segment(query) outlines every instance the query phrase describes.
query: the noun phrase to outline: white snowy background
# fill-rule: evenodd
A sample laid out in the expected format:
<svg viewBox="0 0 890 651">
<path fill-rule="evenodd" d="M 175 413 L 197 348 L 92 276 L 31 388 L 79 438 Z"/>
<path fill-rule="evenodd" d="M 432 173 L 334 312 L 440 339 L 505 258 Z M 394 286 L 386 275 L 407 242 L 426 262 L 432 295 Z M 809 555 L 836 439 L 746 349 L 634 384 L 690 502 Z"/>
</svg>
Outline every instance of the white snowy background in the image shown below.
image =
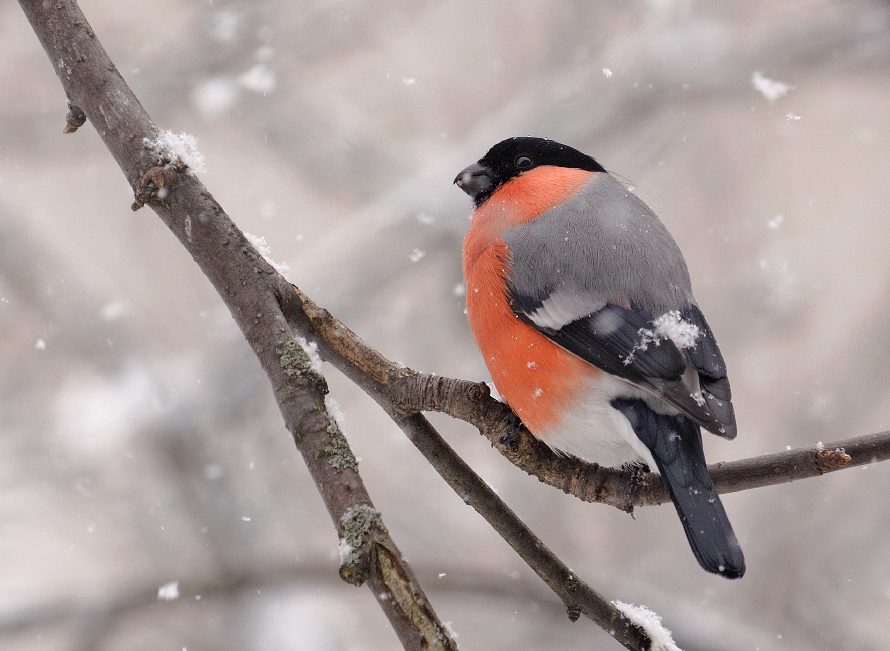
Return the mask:
<svg viewBox="0 0 890 651">
<path fill-rule="evenodd" d="M 205 183 L 242 229 L 265 238 L 274 259 L 290 266 L 289 278 L 387 356 L 419 370 L 476 380 L 488 378 L 463 314 L 459 252 L 471 205 L 451 182 L 457 172 L 506 136 L 549 136 L 588 152 L 635 187 L 666 223 L 686 254 L 697 296 L 728 360 L 739 424 L 737 441 L 705 440 L 710 461 L 729 460 L 883 430 L 890 425 L 890 10 L 887 2 L 643 0 L 622 2 L 513 2 L 374 0 L 82 0 L 81 6 L 108 52 L 159 127 L 195 136 L 206 161 Z M 66 106 L 60 85 L 16 1 L 0 0 L 0 648 L 19 650 L 248 649 L 342 651 L 393 649 L 398 644 L 369 591 L 339 581 L 336 534 L 278 414 L 267 381 L 224 307 L 187 254 L 151 211 L 130 212 L 132 193 L 91 126 L 62 136 Z M 578 574 L 609 597 L 655 610 L 686 651 L 890 649 L 890 463 L 724 497 L 748 561 L 747 577 L 732 583 L 699 570 L 670 505 L 626 513 L 572 499 L 513 468 L 468 425 L 432 416 L 450 442 Z M 583 619 L 572 625 L 555 598 L 480 517 L 456 497 L 377 407 L 328 367 L 326 371 L 372 496 L 443 620 L 451 622 L 463 649 L 618 649 L 601 630 Z"/>
</svg>

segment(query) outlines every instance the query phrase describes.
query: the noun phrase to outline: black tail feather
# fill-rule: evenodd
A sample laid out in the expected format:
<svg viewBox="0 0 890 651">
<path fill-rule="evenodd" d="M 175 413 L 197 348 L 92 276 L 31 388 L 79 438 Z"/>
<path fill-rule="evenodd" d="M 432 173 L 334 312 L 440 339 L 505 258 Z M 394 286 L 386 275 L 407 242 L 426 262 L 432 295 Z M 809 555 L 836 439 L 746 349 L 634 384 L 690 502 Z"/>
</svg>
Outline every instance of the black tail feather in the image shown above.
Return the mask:
<svg viewBox="0 0 890 651">
<path fill-rule="evenodd" d="M 664 480 L 682 523 L 689 543 L 699 563 L 705 570 L 730 578 L 741 578 L 745 572 L 744 556 L 708 472 L 703 451 L 699 426 L 682 415 L 674 416 L 656 413 L 643 400 L 619 398 L 610 403 L 628 418 L 634 431 L 650 451 Z"/>
</svg>

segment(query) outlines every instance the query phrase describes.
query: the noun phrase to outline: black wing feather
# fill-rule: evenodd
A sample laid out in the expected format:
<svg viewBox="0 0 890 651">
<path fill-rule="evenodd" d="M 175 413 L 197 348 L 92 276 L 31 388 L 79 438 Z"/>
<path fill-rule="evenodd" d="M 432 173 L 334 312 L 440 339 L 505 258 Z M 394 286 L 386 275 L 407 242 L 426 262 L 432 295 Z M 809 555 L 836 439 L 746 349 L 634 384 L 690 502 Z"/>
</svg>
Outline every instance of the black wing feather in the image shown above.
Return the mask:
<svg viewBox="0 0 890 651">
<path fill-rule="evenodd" d="M 721 424 L 721 428 L 716 433 L 730 440 L 736 436 L 736 425 L 733 407 L 731 401 L 732 396 L 725 363 L 714 336 L 698 306 L 690 303 L 682 312 L 682 318 L 699 328 L 700 334 L 695 345 L 687 351 L 690 359 L 699 376 L 703 396 L 709 410 Z"/>
<path fill-rule="evenodd" d="M 607 372 L 638 384 L 650 378 L 666 380 L 679 380 L 686 368 L 686 360 L 673 342 L 666 340 L 644 343 L 641 332 L 652 328 L 651 316 L 643 310 L 635 310 L 618 305 L 609 304 L 595 312 L 569 323 L 557 330 L 537 326 L 525 312 L 519 312 L 518 316 L 556 343 L 567 350 Z"/>
<path fill-rule="evenodd" d="M 518 317 L 560 346 L 600 369 L 652 392 L 681 410 L 696 422 L 716 434 L 730 439 L 736 436 L 736 427 L 725 363 L 710 328 L 696 305 L 689 303 L 681 311 L 681 318 L 699 328 L 699 336 L 694 346 L 681 351 L 672 340 L 653 336 L 653 316 L 644 308 L 634 305 L 627 307 L 611 303 L 589 314 L 556 328 L 545 327 L 535 323 L 531 316 L 544 304 L 541 298 L 521 294 L 512 283 L 509 287 L 514 311 Z M 691 393 L 699 388 L 702 394 L 697 398 Z"/>
</svg>

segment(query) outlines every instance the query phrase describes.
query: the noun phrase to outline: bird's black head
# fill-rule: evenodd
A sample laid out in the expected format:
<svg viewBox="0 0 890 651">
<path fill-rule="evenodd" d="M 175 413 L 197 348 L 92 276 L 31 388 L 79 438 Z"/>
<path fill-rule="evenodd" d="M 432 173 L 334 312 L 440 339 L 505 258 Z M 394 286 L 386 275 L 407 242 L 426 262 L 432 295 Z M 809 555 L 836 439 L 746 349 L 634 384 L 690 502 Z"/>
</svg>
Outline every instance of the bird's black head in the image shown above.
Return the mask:
<svg viewBox="0 0 890 651">
<path fill-rule="evenodd" d="M 545 165 L 580 169 L 593 172 L 605 172 L 604 168 L 591 157 L 573 148 L 551 140 L 532 137 L 514 137 L 500 142 L 492 147 L 479 161 L 461 171 L 457 176 L 454 182 L 472 198 L 476 207 L 485 202 L 501 185 L 527 171 Z"/>
</svg>

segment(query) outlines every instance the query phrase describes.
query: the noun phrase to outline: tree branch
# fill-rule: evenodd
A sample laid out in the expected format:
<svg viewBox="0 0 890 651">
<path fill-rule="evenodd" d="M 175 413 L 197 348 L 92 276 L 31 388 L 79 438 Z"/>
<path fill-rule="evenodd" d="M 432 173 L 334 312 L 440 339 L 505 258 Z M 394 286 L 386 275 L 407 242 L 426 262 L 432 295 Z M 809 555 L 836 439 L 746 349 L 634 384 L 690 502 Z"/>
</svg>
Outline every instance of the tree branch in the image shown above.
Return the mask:
<svg viewBox="0 0 890 651">
<path fill-rule="evenodd" d="M 396 413 L 391 416 L 437 471 L 464 501 L 480 513 L 565 604 L 569 618 L 574 621 L 582 614 L 613 635 L 617 641 L 632 649 L 647 648 L 649 641 L 645 632 L 631 622 L 610 602 L 575 575 L 453 450 L 430 424 L 424 416 L 418 413 Z"/>
<path fill-rule="evenodd" d="M 406 411 L 438 411 L 475 425 L 504 456 L 527 473 L 584 501 L 605 503 L 629 512 L 636 506 L 657 505 L 671 500 L 659 475 L 650 473 L 640 478 L 620 469 L 606 468 L 557 454 L 529 433 L 506 405 L 492 398 L 486 384 L 420 373 L 389 361 L 364 342 L 352 331 L 295 287 L 296 302 L 284 301 L 282 308 L 287 318 L 298 323 L 308 318 L 324 341 L 322 356 L 372 395 L 382 385 L 393 404 Z M 890 431 L 729 462 L 719 462 L 708 467 L 718 492 L 729 493 L 819 476 L 835 471 L 890 459 Z"/>
<path fill-rule="evenodd" d="M 191 254 L 220 295 L 257 356 L 272 385 L 282 415 L 340 533 L 343 558 L 341 577 L 357 585 L 367 583 L 406 649 L 456 649 L 456 644 L 436 616 L 414 575 L 390 537 L 363 484 L 349 446 L 324 406 L 327 385 L 295 338 L 296 334 L 280 312 L 275 290 L 290 287 L 254 249 L 199 180 L 173 154 L 157 148 L 158 130 L 115 68 L 74 0 L 19 0 L 60 79 L 71 107 L 66 129 L 70 133 L 81 112 L 93 124 L 135 191 L 134 209 L 148 203 Z"/>
<path fill-rule="evenodd" d="M 351 330 L 310 299 L 295 286 L 291 286 L 292 291 L 279 296 L 283 311 L 299 331 L 316 334 L 319 353 L 363 389 L 384 409 L 455 492 L 484 518 L 563 601 L 570 619 L 574 621 L 582 614 L 608 632 L 627 649 L 648 649 L 651 643 L 647 633 L 631 621 L 609 601 L 574 574 L 452 449 L 411 402 L 408 395 L 427 405 L 437 401 L 453 406 L 447 413 L 467 420 L 494 433 L 521 436 L 529 446 L 541 447 L 555 460 L 566 460 L 556 456 L 523 429 L 521 434 L 517 428 L 521 425 L 506 405 L 492 399 L 487 385 L 421 374 L 389 361 L 355 335 Z"/>
</svg>

